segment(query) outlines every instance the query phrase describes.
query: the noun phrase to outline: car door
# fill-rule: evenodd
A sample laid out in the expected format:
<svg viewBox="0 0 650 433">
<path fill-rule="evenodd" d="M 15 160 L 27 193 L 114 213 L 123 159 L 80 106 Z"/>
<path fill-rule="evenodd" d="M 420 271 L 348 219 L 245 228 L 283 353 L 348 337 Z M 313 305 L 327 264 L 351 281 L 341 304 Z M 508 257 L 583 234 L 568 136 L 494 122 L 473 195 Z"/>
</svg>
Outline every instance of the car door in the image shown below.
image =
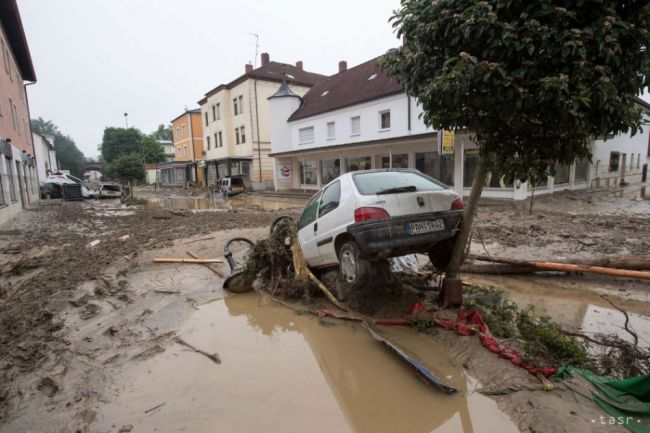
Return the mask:
<svg viewBox="0 0 650 433">
<path fill-rule="evenodd" d="M 341 198 L 341 181 L 337 180 L 324 189 L 319 202 L 316 237 L 318 250 L 320 258 L 319 266 L 323 266 L 334 265 L 338 263 L 334 246 L 334 240 L 339 233 L 344 229 L 350 221 L 343 221 L 339 213 Z"/>
<path fill-rule="evenodd" d="M 316 236 L 318 226 L 317 221 L 318 209 L 321 193 L 319 192 L 310 199 L 303 212 L 297 224 L 298 232 L 298 239 L 304 256 L 309 266 L 319 266 L 319 255 Z"/>
</svg>

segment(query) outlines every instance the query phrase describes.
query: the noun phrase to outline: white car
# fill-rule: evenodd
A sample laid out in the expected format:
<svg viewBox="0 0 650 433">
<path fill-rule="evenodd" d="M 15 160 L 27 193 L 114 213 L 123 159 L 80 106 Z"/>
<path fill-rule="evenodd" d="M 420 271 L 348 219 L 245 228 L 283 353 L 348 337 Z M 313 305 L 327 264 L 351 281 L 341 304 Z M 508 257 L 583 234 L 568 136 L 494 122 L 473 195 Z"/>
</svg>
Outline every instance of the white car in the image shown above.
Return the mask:
<svg viewBox="0 0 650 433">
<path fill-rule="evenodd" d="M 376 266 L 387 258 L 414 253 L 427 253 L 436 269 L 444 269 L 448 263 L 456 236 L 461 224 L 464 205 L 460 196 L 446 185 L 416 170 L 371 170 L 346 173 L 331 182 L 311 198 L 298 221 L 298 237 L 302 251 L 309 266 L 316 269 L 338 266 L 346 288 L 353 289 L 363 286 L 372 274 L 377 272 Z"/>
<path fill-rule="evenodd" d="M 97 191 L 97 193 L 99 198 L 122 198 L 122 188 L 119 184 L 115 183 L 101 183 Z"/>
<path fill-rule="evenodd" d="M 56 174 L 52 174 L 46 179 L 45 183 L 52 183 L 60 185 L 67 184 L 79 184 L 81 187 L 81 191 L 83 198 L 97 198 L 97 192 L 91 189 L 90 185 L 78 178 L 69 174 L 57 173 Z"/>
</svg>

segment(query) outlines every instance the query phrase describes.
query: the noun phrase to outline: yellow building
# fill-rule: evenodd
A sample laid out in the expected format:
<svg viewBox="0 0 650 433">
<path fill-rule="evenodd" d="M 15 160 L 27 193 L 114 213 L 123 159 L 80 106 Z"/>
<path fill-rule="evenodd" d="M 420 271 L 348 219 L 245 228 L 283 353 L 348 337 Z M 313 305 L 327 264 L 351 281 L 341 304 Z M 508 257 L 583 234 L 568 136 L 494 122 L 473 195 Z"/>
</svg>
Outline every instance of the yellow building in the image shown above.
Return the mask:
<svg viewBox="0 0 650 433">
<path fill-rule="evenodd" d="M 160 181 L 163 185 L 178 186 L 183 186 L 189 183 L 199 186 L 205 186 L 204 161 L 203 132 L 200 109 L 187 110 L 171 121 L 173 136 L 174 160 L 169 162 L 160 164 Z"/>
</svg>

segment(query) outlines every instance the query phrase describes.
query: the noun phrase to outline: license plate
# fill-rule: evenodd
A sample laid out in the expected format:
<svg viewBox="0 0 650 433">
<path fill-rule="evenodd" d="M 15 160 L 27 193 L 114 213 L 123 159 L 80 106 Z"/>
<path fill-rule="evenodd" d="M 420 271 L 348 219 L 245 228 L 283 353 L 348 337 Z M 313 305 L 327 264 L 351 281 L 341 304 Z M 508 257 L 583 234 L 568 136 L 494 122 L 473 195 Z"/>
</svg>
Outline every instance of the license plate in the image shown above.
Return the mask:
<svg viewBox="0 0 650 433">
<path fill-rule="evenodd" d="M 418 234 L 434 232 L 441 231 L 445 229 L 444 221 L 441 219 L 436 219 L 436 220 L 411 223 L 406 223 L 406 232 L 410 235 L 414 235 Z"/>
</svg>

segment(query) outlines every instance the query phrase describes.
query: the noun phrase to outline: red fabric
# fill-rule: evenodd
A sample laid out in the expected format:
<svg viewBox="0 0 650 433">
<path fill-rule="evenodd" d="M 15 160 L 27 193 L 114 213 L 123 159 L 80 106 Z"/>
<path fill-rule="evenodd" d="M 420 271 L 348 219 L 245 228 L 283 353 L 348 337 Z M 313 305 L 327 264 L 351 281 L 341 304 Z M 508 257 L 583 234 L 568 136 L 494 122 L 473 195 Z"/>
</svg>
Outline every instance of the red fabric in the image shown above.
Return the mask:
<svg viewBox="0 0 650 433">
<path fill-rule="evenodd" d="M 493 337 L 489 336 L 487 326 L 477 310 L 465 310 L 461 308 L 455 321 L 434 318 L 437 324 L 448 329 L 454 329 L 458 334 L 466 336 L 473 334 L 477 331 L 480 335 L 480 339 L 483 346 L 500 357 L 508 360 L 514 365 L 522 368 L 535 375 L 540 374 L 546 377 L 553 376 L 556 372 L 557 368 L 538 368 L 528 363 L 524 363 L 520 352 L 510 347 L 502 347 Z"/>
</svg>

